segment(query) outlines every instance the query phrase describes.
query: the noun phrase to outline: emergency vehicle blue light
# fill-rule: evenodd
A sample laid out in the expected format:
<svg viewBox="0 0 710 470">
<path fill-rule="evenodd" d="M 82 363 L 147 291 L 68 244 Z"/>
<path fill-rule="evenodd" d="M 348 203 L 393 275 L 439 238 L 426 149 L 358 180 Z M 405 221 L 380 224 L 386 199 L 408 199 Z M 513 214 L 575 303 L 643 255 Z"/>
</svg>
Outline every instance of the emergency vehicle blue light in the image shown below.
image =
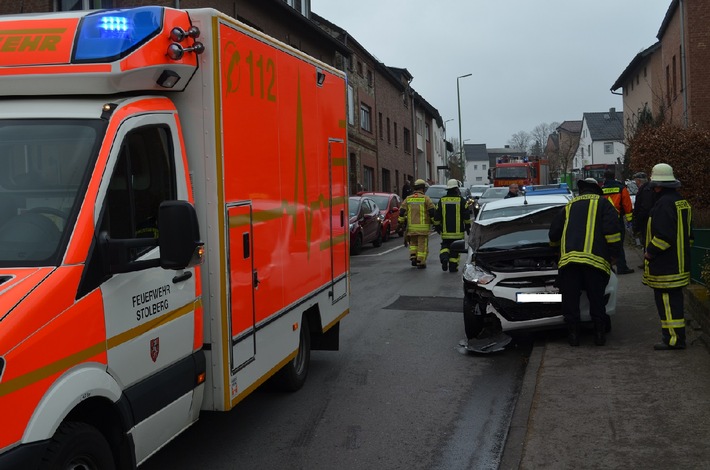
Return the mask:
<svg viewBox="0 0 710 470">
<path fill-rule="evenodd" d="M 163 8 L 154 6 L 120 10 L 107 10 L 89 14 L 81 20 L 73 54 L 73 62 L 110 62 L 123 58 L 155 36 L 162 30 L 163 22 Z"/>
</svg>

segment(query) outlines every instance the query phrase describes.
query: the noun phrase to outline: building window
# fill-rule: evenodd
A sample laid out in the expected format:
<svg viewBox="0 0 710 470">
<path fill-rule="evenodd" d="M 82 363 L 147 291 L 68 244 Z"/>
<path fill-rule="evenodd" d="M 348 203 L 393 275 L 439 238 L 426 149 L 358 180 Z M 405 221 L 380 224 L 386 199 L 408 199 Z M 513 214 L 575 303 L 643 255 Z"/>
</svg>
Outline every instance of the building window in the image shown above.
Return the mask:
<svg viewBox="0 0 710 470">
<path fill-rule="evenodd" d="M 394 126 L 394 139 L 395 147 L 398 147 L 398 131 L 397 124 L 395 121 Z"/>
<path fill-rule="evenodd" d="M 370 132 L 372 132 L 371 121 L 371 108 L 365 104 L 361 104 L 360 113 L 360 125 L 363 130 Z"/>
<path fill-rule="evenodd" d="M 407 127 L 403 127 L 404 151 L 407 153 L 411 153 L 411 140 L 410 131 Z"/>
<path fill-rule="evenodd" d="M 426 141 L 429 142 L 430 140 L 430 127 L 428 123 L 426 123 L 425 126 L 425 131 Z"/>
<path fill-rule="evenodd" d="M 381 190 L 385 192 L 391 192 L 391 186 L 390 171 L 386 169 L 382 169 L 382 173 Z"/>
<path fill-rule="evenodd" d="M 604 153 L 607 154 L 612 154 L 613 152 L 614 145 L 613 142 L 605 142 L 604 145 Z"/>
<path fill-rule="evenodd" d="M 486 168 L 487 166 L 486 164 L 482 164 L 482 170 L 485 171 L 488 169 Z"/>
<path fill-rule="evenodd" d="M 383 118 L 382 113 L 378 113 L 378 129 L 379 135 L 381 140 L 384 139 L 383 126 Z"/>
<path fill-rule="evenodd" d="M 347 98 L 348 102 L 348 122 L 350 125 L 354 125 L 354 90 L 352 86 L 348 84 L 348 94 Z"/>
<path fill-rule="evenodd" d="M 375 191 L 374 182 L 374 169 L 370 167 L 364 166 L 363 176 L 364 182 L 363 180 L 364 191 Z"/>
<path fill-rule="evenodd" d="M 387 132 L 387 142 L 390 143 L 391 143 L 391 134 L 390 117 L 386 118 Z"/>
<path fill-rule="evenodd" d="M 474 170 L 478 170 L 478 165 L 476 164 L 474 164 L 473 167 Z"/>
<path fill-rule="evenodd" d="M 676 58 L 675 54 L 672 58 L 672 93 L 674 97 L 677 95 L 677 82 L 676 78 L 677 74 L 676 67 Z"/>
<path fill-rule="evenodd" d="M 371 70 L 368 70 L 367 73 L 367 82 L 369 87 L 373 87 L 374 83 L 373 78 L 373 74 Z"/>
<path fill-rule="evenodd" d="M 358 61 L 357 64 L 357 72 L 362 78 L 363 74 L 363 67 L 362 62 Z"/>
<path fill-rule="evenodd" d="M 671 103 L 670 77 L 670 71 L 669 66 L 666 66 L 665 70 L 666 74 L 666 93 L 667 103 L 669 107 Z"/>
<path fill-rule="evenodd" d="M 479 176 L 477 176 L 476 178 L 475 176 L 475 181 L 480 182 L 484 179 L 483 178 Z"/>
</svg>

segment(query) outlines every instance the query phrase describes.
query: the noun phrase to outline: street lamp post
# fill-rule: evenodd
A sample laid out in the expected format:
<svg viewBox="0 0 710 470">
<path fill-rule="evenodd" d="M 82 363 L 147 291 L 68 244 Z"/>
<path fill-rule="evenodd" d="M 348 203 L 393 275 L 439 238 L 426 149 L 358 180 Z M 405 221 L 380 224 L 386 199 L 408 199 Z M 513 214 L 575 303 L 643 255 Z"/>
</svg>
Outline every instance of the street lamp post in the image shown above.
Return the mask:
<svg viewBox="0 0 710 470">
<path fill-rule="evenodd" d="M 463 161 L 464 156 L 463 151 L 462 129 L 461 118 L 461 114 L 460 93 L 459 80 L 462 78 L 468 77 L 472 75 L 471 73 L 460 76 L 457 77 L 457 91 L 458 113 L 459 139 L 460 149 L 460 154 Z M 462 177 L 463 180 L 463 174 Z"/>
<path fill-rule="evenodd" d="M 453 117 L 452 119 L 445 120 L 443 125 L 444 127 L 444 139 L 445 143 L 444 150 L 444 162 L 448 167 L 449 161 L 449 156 L 447 152 L 446 146 L 447 136 L 447 132 L 446 123 L 453 121 Z"/>
</svg>

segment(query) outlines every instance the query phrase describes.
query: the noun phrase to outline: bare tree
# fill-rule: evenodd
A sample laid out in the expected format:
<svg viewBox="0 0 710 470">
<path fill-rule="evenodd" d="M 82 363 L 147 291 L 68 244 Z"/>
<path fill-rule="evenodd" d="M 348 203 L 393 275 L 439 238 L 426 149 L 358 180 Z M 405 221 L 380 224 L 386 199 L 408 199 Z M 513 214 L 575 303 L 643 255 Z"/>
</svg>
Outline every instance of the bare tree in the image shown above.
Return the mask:
<svg viewBox="0 0 710 470">
<path fill-rule="evenodd" d="M 509 139 L 508 143 L 512 148 L 527 152 L 530 146 L 532 137 L 529 133 L 521 130 L 516 133 Z"/>
<path fill-rule="evenodd" d="M 531 153 L 541 155 L 548 140 L 549 135 L 555 133 L 557 128 L 560 124 L 556 122 L 550 123 L 541 123 L 534 127 L 532 131 L 530 132 L 532 140 L 539 145 L 539 151 Z"/>
</svg>

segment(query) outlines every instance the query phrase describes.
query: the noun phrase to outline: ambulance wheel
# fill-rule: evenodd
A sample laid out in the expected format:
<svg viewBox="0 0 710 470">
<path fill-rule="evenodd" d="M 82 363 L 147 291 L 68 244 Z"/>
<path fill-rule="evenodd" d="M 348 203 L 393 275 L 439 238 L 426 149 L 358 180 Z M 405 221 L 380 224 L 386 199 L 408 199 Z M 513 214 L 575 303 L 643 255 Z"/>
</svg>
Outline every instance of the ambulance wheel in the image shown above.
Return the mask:
<svg viewBox="0 0 710 470">
<path fill-rule="evenodd" d="M 309 369 L 311 342 L 310 332 L 307 318 L 304 316 L 301 323 L 299 345 L 297 353 L 293 360 L 288 363 L 274 376 L 275 382 L 278 388 L 284 391 L 293 392 L 299 390 L 305 383 Z"/>
<path fill-rule="evenodd" d="M 102 434 L 93 426 L 86 423 L 76 422 L 65 422 L 58 429 L 52 439 L 42 460 L 41 468 L 53 470 L 111 470 L 115 469 L 114 459 L 110 446 Z"/>
</svg>

